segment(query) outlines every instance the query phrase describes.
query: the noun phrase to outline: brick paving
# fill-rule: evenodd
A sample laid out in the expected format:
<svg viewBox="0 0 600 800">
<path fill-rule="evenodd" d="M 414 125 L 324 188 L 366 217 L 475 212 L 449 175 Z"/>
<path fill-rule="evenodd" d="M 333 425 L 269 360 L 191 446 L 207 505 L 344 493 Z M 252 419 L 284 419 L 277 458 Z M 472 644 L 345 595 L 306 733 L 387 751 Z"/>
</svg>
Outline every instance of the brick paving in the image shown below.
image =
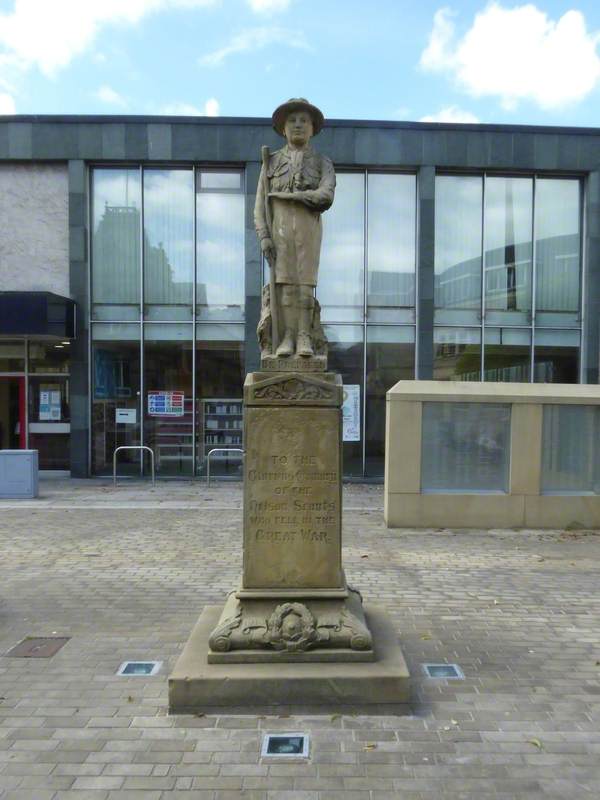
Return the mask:
<svg viewBox="0 0 600 800">
<path fill-rule="evenodd" d="M 384 605 L 395 620 L 413 677 L 413 702 L 401 712 L 373 715 L 359 708 L 322 714 L 306 710 L 169 717 L 166 712 L 168 675 L 204 605 L 222 602 L 241 570 L 241 485 L 220 483 L 208 489 L 201 483 L 124 484 L 115 489 L 103 481 L 43 482 L 41 499 L 32 502 L 0 501 L 0 800 L 175 800 L 247 798 L 251 800 L 438 800 L 514 800 L 518 798 L 596 798 L 600 796 L 600 534 L 592 531 L 387 531 L 382 518 L 382 487 L 345 486 L 344 559 L 349 579 L 367 599 Z M 259 752 L 264 731 L 309 731 L 312 755 L 306 762 L 263 760 Z M 71 640 L 52 659 L 14 659 L 3 654 L 27 636 L 71 636 Z M 114 672 L 125 659 L 159 659 L 165 663 L 156 677 L 117 677 Z M 422 662 L 457 662 L 465 673 L 465 681 L 427 680 L 421 670 Z"/>
</svg>

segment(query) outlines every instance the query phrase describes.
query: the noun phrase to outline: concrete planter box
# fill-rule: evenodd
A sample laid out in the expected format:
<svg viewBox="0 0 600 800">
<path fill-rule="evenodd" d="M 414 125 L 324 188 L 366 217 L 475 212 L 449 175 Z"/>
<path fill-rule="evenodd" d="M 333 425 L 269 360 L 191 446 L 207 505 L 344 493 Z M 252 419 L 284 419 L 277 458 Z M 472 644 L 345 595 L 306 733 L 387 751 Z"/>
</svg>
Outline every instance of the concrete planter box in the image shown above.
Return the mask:
<svg viewBox="0 0 600 800">
<path fill-rule="evenodd" d="M 600 385 L 588 385 L 431 381 L 401 381 L 387 392 L 384 517 L 388 527 L 453 528 L 558 528 L 571 527 L 600 528 Z M 489 469 L 490 461 L 499 463 L 494 473 Z"/>
<path fill-rule="evenodd" d="M 34 498 L 38 496 L 38 450 L 0 450 L 0 498 L 9 499 L 7 498 L 20 499 Z"/>
</svg>

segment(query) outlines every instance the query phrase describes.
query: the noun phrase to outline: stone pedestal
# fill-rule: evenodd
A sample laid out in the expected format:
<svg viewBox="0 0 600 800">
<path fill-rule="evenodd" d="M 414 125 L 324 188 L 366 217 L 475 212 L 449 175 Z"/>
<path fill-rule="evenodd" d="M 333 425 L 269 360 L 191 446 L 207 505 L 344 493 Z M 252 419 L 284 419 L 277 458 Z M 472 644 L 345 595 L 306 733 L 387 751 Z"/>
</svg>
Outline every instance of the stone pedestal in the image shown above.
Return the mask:
<svg viewBox="0 0 600 800">
<path fill-rule="evenodd" d="M 215 705 L 251 705 L 268 696 L 271 704 L 286 703 L 285 680 L 295 687 L 287 703 L 324 702 L 402 703 L 408 700 L 408 672 L 389 620 L 376 608 L 366 616 L 360 593 L 347 585 L 341 559 L 342 483 L 342 383 L 340 375 L 324 372 L 277 372 L 268 370 L 247 375 L 244 390 L 244 553 L 242 579 L 238 589 L 231 592 L 220 614 L 213 608 L 204 612 L 170 679 L 170 711 L 198 710 Z M 317 686 L 321 674 L 329 680 L 330 688 Z M 370 626 L 373 618 L 378 620 L 376 642 Z M 218 703 L 212 693 L 217 684 L 221 688 Z M 253 691 L 244 703 L 243 686 Z M 267 684 L 258 688 L 261 674 Z"/>
</svg>

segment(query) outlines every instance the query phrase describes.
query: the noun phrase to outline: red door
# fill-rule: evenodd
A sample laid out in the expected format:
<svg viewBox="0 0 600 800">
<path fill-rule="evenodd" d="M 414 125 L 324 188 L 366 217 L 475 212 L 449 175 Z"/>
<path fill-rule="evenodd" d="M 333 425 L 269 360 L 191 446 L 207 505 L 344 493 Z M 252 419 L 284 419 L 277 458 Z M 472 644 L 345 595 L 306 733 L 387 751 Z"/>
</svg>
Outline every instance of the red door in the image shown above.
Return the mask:
<svg viewBox="0 0 600 800">
<path fill-rule="evenodd" d="M 0 378 L 0 449 L 24 449 L 26 445 L 26 410 L 25 381 L 24 377 L 5 376 Z"/>
</svg>

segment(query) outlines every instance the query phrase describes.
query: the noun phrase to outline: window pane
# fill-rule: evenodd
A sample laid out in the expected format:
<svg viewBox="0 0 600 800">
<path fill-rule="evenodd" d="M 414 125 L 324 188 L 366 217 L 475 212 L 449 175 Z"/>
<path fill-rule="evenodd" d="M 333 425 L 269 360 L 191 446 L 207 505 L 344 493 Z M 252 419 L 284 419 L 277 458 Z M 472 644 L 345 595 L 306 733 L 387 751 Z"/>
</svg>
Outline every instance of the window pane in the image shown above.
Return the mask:
<svg viewBox="0 0 600 800">
<path fill-rule="evenodd" d="M 534 381 L 549 383 L 579 383 L 578 367 L 580 335 L 579 331 L 536 329 L 535 334 L 534 361 Z"/>
<path fill-rule="evenodd" d="M 196 290 L 197 310 L 199 318 L 242 320 L 244 316 L 245 292 L 244 211 L 244 194 L 235 192 L 215 189 L 215 191 L 198 191 L 196 196 L 197 210 L 197 283 Z"/>
<path fill-rule="evenodd" d="M 425 402 L 423 406 L 421 483 L 423 492 L 507 492 L 509 479 L 510 445 L 510 406 L 506 404 Z"/>
<path fill-rule="evenodd" d="M 530 382 L 531 370 L 531 335 L 529 330 L 523 330 L 507 328 L 486 328 L 484 335 L 484 380 L 495 382 Z"/>
<path fill-rule="evenodd" d="M 415 247 L 416 225 L 416 179 L 415 175 L 369 174 L 368 182 L 368 305 L 378 307 L 412 307 L 415 303 Z"/>
<path fill-rule="evenodd" d="M 92 329 L 94 336 L 92 355 L 92 472 L 107 475 L 112 474 L 112 461 L 114 450 L 119 445 L 140 445 L 140 364 L 139 325 L 94 325 Z M 139 451 L 120 451 L 117 460 L 117 475 L 140 475 L 140 460 Z M 117 423 L 117 408 L 121 421 Z M 122 339 L 116 338 L 121 333 Z"/>
<path fill-rule="evenodd" d="M 25 341 L 12 341 L 6 340 L 0 342 L 0 372 L 24 372 L 25 368 Z"/>
<path fill-rule="evenodd" d="M 146 316 L 153 319 L 191 319 L 192 289 L 194 277 L 193 228 L 193 170 L 159 170 L 149 169 L 144 171 L 144 284 L 146 311 Z M 178 306 L 178 308 L 160 309 L 161 305 Z"/>
<path fill-rule="evenodd" d="M 600 409 L 595 406 L 567 405 L 545 405 L 543 411 L 542 460 L 542 481 L 541 490 L 545 493 L 591 493 L 598 494 L 600 490 Z"/>
<path fill-rule="evenodd" d="M 200 174 L 200 188 L 203 190 L 220 189 L 237 190 L 241 190 L 241 173 L 238 171 L 224 171 L 202 170 Z"/>
<path fill-rule="evenodd" d="M 48 343 L 31 341 L 29 344 L 29 373 L 68 373 L 70 365 L 70 343 L 67 341 L 60 343 Z"/>
<path fill-rule="evenodd" d="M 92 303 L 111 307 L 104 310 L 103 319 L 128 319 L 139 315 L 140 287 L 140 252 L 141 196 L 139 171 L 135 169 L 97 169 L 93 171 L 92 192 L 93 225 L 92 238 Z"/>
<path fill-rule="evenodd" d="M 440 175 L 436 177 L 435 186 L 435 305 L 439 308 L 470 309 L 480 310 L 481 304 L 481 271 L 483 182 L 481 177 Z"/>
<path fill-rule="evenodd" d="M 481 329 L 435 327 L 434 332 L 434 363 L 433 376 L 435 380 L 479 381 L 481 377 Z"/>
<path fill-rule="evenodd" d="M 326 325 L 324 329 L 329 344 L 328 359 L 328 371 L 341 373 L 344 386 L 360 386 L 360 441 L 343 442 L 343 474 L 347 476 L 363 476 L 362 451 L 362 412 L 364 399 L 363 388 L 363 330 L 361 326 Z"/>
<path fill-rule="evenodd" d="M 152 324 L 145 326 L 144 357 L 145 379 L 144 426 L 144 443 L 151 447 L 155 454 L 156 473 L 160 475 L 191 476 L 193 468 L 193 426 L 192 325 L 166 325 Z"/>
<path fill-rule="evenodd" d="M 221 449 L 211 456 L 211 475 L 242 477 L 242 455 L 234 450 L 243 448 L 243 383 L 245 378 L 243 330 L 242 326 L 228 326 L 202 325 L 197 328 L 196 358 L 197 378 L 196 396 L 197 404 L 197 454 L 198 474 L 206 475 L 208 454 L 213 449 Z"/>
<path fill-rule="evenodd" d="M 64 376 L 51 377 L 32 377 L 29 382 L 28 404 L 29 408 L 29 447 L 39 451 L 39 468 L 43 470 L 70 470 L 70 403 L 69 378 Z"/>
<path fill-rule="evenodd" d="M 515 313 L 508 315 L 494 314 L 493 312 L 521 312 L 518 318 L 524 322 L 529 321 L 529 312 L 531 308 L 532 234 L 533 180 L 529 178 L 489 177 L 485 185 L 485 296 L 486 318 L 491 321 L 516 321 Z"/>
<path fill-rule="evenodd" d="M 362 321 L 364 313 L 363 303 L 364 289 L 364 173 L 338 173 L 335 200 L 333 206 L 323 214 L 323 238 L 320 262 L 317 296 L 323 309 L 323 321 Z"/>
<path fill-rule="evenodd" d="M 579 308 L 580 244 L 580 181 L 571 179 L 538 179 L 536 185 L 536 312 L 550 311 L 577 312 Z"/>
<path fill-rule="evenodd" d="M 367 331 L 366 429 L 366 470 L 368 475 L 379 476 L 384 474 L 385 423 L 386 411 L 386 392 L 400 380 L 414 379 L 414 362 L 415 358 L 414 327 L 368 326 Z"/>
</svg>

